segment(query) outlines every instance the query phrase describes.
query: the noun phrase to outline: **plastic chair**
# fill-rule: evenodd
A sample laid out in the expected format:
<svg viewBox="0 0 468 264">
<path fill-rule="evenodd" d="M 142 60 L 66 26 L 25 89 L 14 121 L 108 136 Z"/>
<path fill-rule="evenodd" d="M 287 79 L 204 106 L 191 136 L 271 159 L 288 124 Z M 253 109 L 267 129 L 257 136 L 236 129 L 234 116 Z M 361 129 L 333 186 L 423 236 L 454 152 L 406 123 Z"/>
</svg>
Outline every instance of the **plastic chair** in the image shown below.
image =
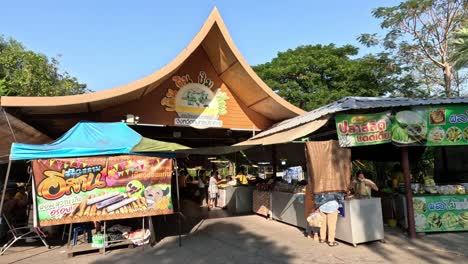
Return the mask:
<svg viewBox="0 0 468 264">
<path fill-rule="evenodd" d="M 50 248 L 50 247 L 45 240 L 46 235 L 38 228 L 33 227 L 28 225 L 29 226 L 14 227 L 8 220 L 4 215 L 3 218 L 9 229 L 8 233 L 10 233 L 13 237 L 2 247 L 0 251 L 0 255 L 3 255 L 5 251 L 13 245 L 16 241 L 21 240 L 32 239 L 39 238 L 45 246 L 46 248 Z"/>
</svg>

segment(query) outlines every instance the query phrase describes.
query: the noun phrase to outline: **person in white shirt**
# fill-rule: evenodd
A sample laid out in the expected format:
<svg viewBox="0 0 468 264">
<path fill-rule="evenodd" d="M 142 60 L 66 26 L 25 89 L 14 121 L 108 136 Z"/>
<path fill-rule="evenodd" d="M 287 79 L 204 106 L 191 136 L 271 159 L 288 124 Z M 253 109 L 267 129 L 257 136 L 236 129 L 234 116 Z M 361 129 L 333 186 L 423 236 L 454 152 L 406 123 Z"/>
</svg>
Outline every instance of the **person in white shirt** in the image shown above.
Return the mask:
<svg viewBox="0 0 468 264">
<path fill-rule="evenodd" d="M 206 205 L 207 203 L 207 201 L 206 200 L 206 204 L 204 202 L 206 198 L 207 200 L 206 188 L 205 182 L 206 178 L 206 173 L 204 170 L 200 170 L 202 171 L 199 171 L 198 184 L 197 182 L 199 194 L 200 204 L 202 206 Z"/>
<path fill-rule="evenodd" d="M 218 188 L 217 184 L 221 181 L 218 181 L 218 173 L 215 169 L 215 171 L 213 171 L 209 180 L 209 185 L 208 189 L 209 199 L 208 205 L 210 209 L 215 207 L 216 206 L 216 202 L 218 195 Z"/>
</svg>

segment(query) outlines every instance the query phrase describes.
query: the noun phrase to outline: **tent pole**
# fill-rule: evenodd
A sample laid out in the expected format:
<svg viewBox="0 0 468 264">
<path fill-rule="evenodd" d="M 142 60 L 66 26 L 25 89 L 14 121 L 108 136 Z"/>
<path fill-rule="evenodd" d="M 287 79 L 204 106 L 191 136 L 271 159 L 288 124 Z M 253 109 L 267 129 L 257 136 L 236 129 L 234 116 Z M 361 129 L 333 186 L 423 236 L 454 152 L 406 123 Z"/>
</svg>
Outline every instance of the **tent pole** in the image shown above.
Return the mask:
<svg viewBox="0 0 468 264">
<path fill-rule="evenodd" d="M 179 187 L 178 182 L 179 174 L 178 169 L 177 160 L 178 159 L 174 158 L 174 164 L 176 180 L 177 201 L 178 209 L 178 229 L 179 243 L 179 247 L 183 246 L 182 245 L 181 238 L 181 210 L 180 206 Z"/>
<path fill-rule="evenodd" d="M 401 150 L 402 166 L 404 175 L 405 183 L 405 193 L 407 210 L 408 230 L 409 238 L 412 239 L 416 238 L 415 223 L 414 216 L 413 203 L 413 199 L 411 185 L 411 180 L 409 160 L 408 153 L 408 148 L 406 147 L 402 147 Z"/>
<path fill-rule="evenodd" d="M 10 174 L 11 166 L 11 160 L 9 160 L 9 161 L 5 178 L 2 195 L 0 205 L 0 219 L 2 219 L 3 213 L 2 213 L 4 202 L 7 186 Z M 1 220 L 0 222 L 1 224 Z"/>
</svg>

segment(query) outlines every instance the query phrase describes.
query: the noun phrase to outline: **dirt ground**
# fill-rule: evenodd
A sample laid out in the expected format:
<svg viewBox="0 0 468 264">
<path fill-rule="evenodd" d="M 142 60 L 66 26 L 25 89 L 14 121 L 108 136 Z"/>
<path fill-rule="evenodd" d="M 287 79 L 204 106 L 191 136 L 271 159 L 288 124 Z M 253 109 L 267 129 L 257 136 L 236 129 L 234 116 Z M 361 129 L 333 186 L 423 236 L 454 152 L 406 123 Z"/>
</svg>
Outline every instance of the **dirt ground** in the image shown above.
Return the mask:
<svg viewBox="0 0 468 264">
<path fill-rule="evenodd" d="M 413 241 L 408 240 L 404 234 L 398 229 L 386 229 L 385 243 L 377 242 L 361 244 L 356 247 L 343 243 L 336 247 L 330 247 L 325 244 L 321 244 L 305 237 L 299 229 L 279 222 L 268 220 L 256 215 L 245 216 L 213 218 L 195 221 L 188 234 L 184 235 L 182 239 L 182 248 L 178 244 L 178 237 L 173 235 L 162 238 L 154 247 L 147 246 L 143 248 L 112 250 L 105 255 L 94 253 L 68 258 L 66 246 L 58 245 L 48 250 L 38 244 L 19 244 L 8 250 L 4 256 L 0 256 L 0 263 L 31 263 L 38 264 L 73 263 L 94 263 L 98 264 L 113 263 L 161 263 L 165 264 L 180 263 L 286 263 L 386 263 L 468 263 L 467 251 L 468 247 L 468 232 L 462 232 L 431 234 L 425 235 Z"/>
</svg>

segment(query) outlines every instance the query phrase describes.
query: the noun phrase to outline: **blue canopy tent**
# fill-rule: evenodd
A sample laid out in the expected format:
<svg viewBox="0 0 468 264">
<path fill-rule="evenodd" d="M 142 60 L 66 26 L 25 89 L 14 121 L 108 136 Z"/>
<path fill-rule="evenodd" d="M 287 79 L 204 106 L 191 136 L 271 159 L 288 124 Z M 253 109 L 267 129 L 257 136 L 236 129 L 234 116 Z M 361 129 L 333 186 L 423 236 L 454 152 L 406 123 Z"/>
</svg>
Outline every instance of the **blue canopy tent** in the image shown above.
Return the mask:
<svg viewBox="0 0 468 264">
<path fill-rule="evenodd" d="M 172 158 L 176 157 L 175 150 L 184 150 L 189 148 L 179 144 L 159 141 L 146 138 L 143 137 L 124 123 L 120 122 L 108 123 L 84 122 L 79 122 L 62 136 L 53 142 L 46 144 L 29 144 L 13 143 L 11 147 L 11 151 L 0 204 L 0 212 L 2 212 L 6 189 L 11 167 L 11 162 L 15 160 L 26 160 L 92 156 L 103 156 L 129 154 L 141 154 Z"/>
<path fill-rule="evenodd" d="M 110 123 L 80 122 L 68 131 L 61 137 L 51 143 L 38 145 L 32 144 L 13 143 L 11 149 L 10 160 L 26 160 L 50 158 L 82 157 L 87 156 L 109 155 L 132 154 L 137 154 L 143 152 L 158 153 L 158 156 L 163 155 L 167 157 L 175 157 L 175 151 L 189 148 L 179 144 L 159 141 L 148 139 L 143 137 L 124 123 L 118 122 Z M 148 146 L 148 151 L 141 151 L 141 144 Z M 137 151 L 132 151 L 135 147 Z"/>
</svg>

